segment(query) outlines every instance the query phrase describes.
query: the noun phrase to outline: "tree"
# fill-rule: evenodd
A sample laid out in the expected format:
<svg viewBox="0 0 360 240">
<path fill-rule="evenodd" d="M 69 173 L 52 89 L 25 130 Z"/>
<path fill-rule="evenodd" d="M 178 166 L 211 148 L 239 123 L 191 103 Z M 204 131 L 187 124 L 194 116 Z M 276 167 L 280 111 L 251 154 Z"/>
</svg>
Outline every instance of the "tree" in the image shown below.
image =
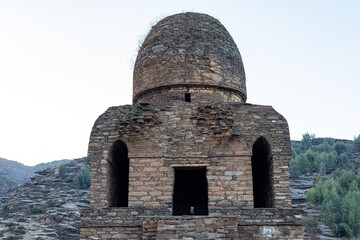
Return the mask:
<svg viewBox="0 0 360 240">
<path fill-rule="evenodd" d="M 308 132 L 302 135 L 302 137 L 303 137 L 301 141 L 302 148 L 303 150 L 307 150 L 311 148 L 312 144 L 312 140 L 315 138 L 315 134 L 309 134 Z"/>
<path fill-rule="evenodd" d="M 335 142 L 334 149 L 338 155 L 342 155 L 340 154 L 345 153 L 347 152 L 347 148 L 345 144 L 346 143 L 341 142 L 337 142 L 336 144 Z"/>
<path fill-rule="evenodd" d="M 350 168 L 349 167 L 349 162 L 348 157 L 346 153 L 341 153 L 341 154 L 336 156 L 335 161 L 335 168 L 346 169 Z"/>
<path fill-rule="evenodd" d="M 63 179 L 64 179 L 66 175 L 66 166 L 65 165 L 61 165 L 58 169 L 58 174 L 62 180 Z"/>
<path fill-rule="evenodd" d="M 317 159 L 319 154 L 311 150 L 308 150 L 305 154 L 305 156 L 307 159 L 309 163 L 309 171 L 310 169 L 313 173 L 314 172 L 318 171 L 319 166 L 316 163 L 316 159 Z"/>
<path fill-rule="evenodd" d="M 308 202 L 321 206 L 320 215 L 321 221 L 325 223 L 331 230 L 334 233 L 338 236 L 352 238 L 360 235 L 360 179 L 359 173 L 355 173 L 350 170 L 349 171 L 341 170 L 336 170 L 333 175 L 333 179 L 328 179 L 324 177 L 319 177 L 315 186 L 315 187 L 308 190 L 306 194 Z"/>
<path fill-rule="evenodd" d="M 289 173 L 290 171 L 290 177 L 296 178 L 301 175 L 302 172 L 301 171 L 298 161 L 294 159 L 293 158 L 290 162 L 290 168 Z"/>
<path fill-rule="evenodd" d="M 91 173 L 89 168 L 81 168 L 76 177 L 76 182 L 78 189 L 88 189 L 90 187 Z"/>
<path fill-rule="evenodd" d="M 354 151 L 356 152 L 360 152 L 360 133 L 358 136 L 354 138 Z"/>
</svg>

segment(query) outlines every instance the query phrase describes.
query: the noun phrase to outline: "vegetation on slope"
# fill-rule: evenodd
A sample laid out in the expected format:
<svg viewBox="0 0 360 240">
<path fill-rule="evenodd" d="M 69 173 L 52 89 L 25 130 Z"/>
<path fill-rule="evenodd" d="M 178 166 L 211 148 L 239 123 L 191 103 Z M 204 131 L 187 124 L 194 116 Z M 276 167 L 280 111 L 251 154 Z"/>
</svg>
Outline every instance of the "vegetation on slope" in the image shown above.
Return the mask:
<svg viewBox="0 0 360 240">
<path fill-rule="evenodd" d="M 27 166 L 21 163 L 14 161 L 1 158 L 0 157 L 0 197 L 6 192 L 13 187 L 15 187 L 29 180 L 33 176 L 35 172 L 41 171 L 50 168 L 55 168 L 60 165 L 68 163 L 73 160 L 68 160 L 68 159 L 49 162 L 47 163 L 43 163 L 33 166 Z"/>
<path fill-rule="evenodd" d="M 34 172 L 41 171 L 50 168 L 55 168 L 61 165 L 68 163 L 73 160 L 65 159 L 63 160 L 58 160 L 45 163 L 41 163 L 36 165 L 32 167 L 31 167 Z"/>
<path fill-rule="evenodd" d="M 290 175 L 295 178 L 302 174 L 314 173 L 318 173 L 319 176 L 314 187 L 309 190 L 306 194 L 308 202 L 320 207 L 320 220 L 328 226 L 332 232 L 338 236 L 352 238 L 360 235 L 360 172 L 353 168 L 349 162 L 349 156 L 355 152 L 360 152 L 360 135 L 354 139 L 353 145 L 342 141 L 336 141 L 330 137 L 323 140 L 320 146 L 314 147 L 313 142 L 316 135 L 305 133 L 301 142 L 301 147 L 292 147 L 293 158 L 290 163 Z"/>
<path fill-rule="evenodd" d="M 315 187 L 310 189 L 306 194 L 308 202 L 321 206 L 320 215 L 321 221 L 325 223 L 337 236 L 343 236 L 351 238 L 359 236 L 360 232 L 360 174 L 350 170 L 336 170 L 333 175 L 333 179 L 329 179 L 325 177 L 319 177 Z"/>
</svg>

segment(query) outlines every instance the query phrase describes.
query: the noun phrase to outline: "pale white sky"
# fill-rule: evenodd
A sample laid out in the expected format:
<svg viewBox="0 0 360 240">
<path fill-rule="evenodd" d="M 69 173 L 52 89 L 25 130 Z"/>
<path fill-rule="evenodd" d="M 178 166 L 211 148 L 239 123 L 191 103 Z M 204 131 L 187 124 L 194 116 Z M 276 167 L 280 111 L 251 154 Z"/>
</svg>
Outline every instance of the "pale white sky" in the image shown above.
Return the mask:
<svg viewBox="0 0 360 240">
<path fill-rule="evenodd" d="M 351 139 L 360 133 L 360 114 L 358 106 L 360 102 L 360 45 L 360 0 L 316 0 L 236 0 L 232 1 L 204 0 L 161 1 L 69 0 L 22 0 L 1 0 L 0 8 L 0 157 L 18 161 L 28 165 L 68 158 L 86 157 L 88 140 L 92 126 L 97 117 L 109 107 L 132 103 L 132 68 L 139 39 L 145 35 L 153 22 L 171 14 L 188 11 L 193 11 L 206 13 L 220 20 L 233 37 L 243 58 L 247 79 L 248 103 L 271 105 L 288 119 L 292 139 L 301 139 L 301 135 L 307 131 L 319 137 L 330 137 Z"/>
</svg>

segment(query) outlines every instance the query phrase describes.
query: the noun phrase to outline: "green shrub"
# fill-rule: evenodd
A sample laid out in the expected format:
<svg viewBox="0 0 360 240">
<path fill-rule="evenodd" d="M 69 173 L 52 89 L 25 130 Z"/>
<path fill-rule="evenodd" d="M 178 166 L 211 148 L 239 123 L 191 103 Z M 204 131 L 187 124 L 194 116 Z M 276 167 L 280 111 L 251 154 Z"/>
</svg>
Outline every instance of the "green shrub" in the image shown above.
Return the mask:
<svg viewBox="0 0 360 240">
<path fill-rule="evenodd" d="M 302 221 L 307 233 L 309 233 L 312 237 L 317 236 L 315 235 L 319 232 L 318 225 L 318 219 L 315 217 L 307 217 L 303 218 L 303 221 Z"/>
<path fill-rule="evenodd" d="M 307 159 L 309 166 L 309 170 L 312 172 L 317 172 L 319 168 L 320 167 L 316 164 L 316 160 L 318 156 L 318 153 L 315 152 L 311 150 L 308 150 L 305 154 L 305 158 Z"/>
<path fill-rule="evenodd" d="M 34 214 L 41 214 L 42 213 L 42 209 L 34 205 L 35 206 L 30 206 L 31 208 L 31 212 Z"/>
<path fill-rule="evenodd" d="M 315 138 L 315 134 L 312 134 L 306 133 L 301 136 L 303 137 L 301 141 L 302 148 L 303 150 L 307 150 L 311 148 L 312 144 L 312 140 Z"/>
<path fill-rule="evenodd" d="M 334 149 L 338 155 L 342 155 L 340 154 L 345 153 L 347 152 L 347 147 L 345 143 L 343 142 L 337 142 L 336 144 L 335 142 Z"/>
<path fill-rule="evenodd" d="M 49 199 L 47 202 L 48 205 L 53 207 L 54 206 L 58 205 L 59 203 L 58 199 Z"/>
<path fill-rule="evenodd" d="M 289 171 L 290 173 L 290 177 L 291 177 L 295 178 L 302 174 L 298 161 L 294 159 L 293 158 L 290 162 L 290 167 Z"/>
<path fill-rule="evenodd" d="M 299 153 L 300 153 L 299 150 L 299 149 L 292 148 L 291 150 L 292 152 L 292 157 L 294 160 Z"/>
<path fill-rule="evenodd" d="M 90 184 L 91 176 L 90 169 L 88 168 L 81 168 L 77 175 L 76 176 L 76 182 L 78 189 L 86 189 L 90 188 Z"/>
<path fill-rule="evenodd" d="M 74 179 L 76 175 L 74 174 L 72 174 L 70 175 L 64 179 L 64 182 L 69 183 L 74 182 Z"/>
<path fill-rule="evenodd" d="M 197 32 L 195 32 L 191 35 L 196 39 L 201 39 L 203 37 L 201 33 Z"/>
<path fill-rule="evenodd" d="M 324 163 L 322 162 L 320 162 L 319 166 L 319 170 L 318 171 L 320 175 L 325 175 L 326 173 L 326 168 Z"/>
<path fill-rule="evenodd" d="M 333 151 L 333 146 L 335 142 L 336 141 L 332 138 L 325 138 L 323 142 L 320 146 L 320 147 L 319 151 L 322 152 L 329 152 Z"/>
<path fill-rule="evenodd" d="M 340 154 L 341 155 L 336 156 L 335 161 L 335 168 L 346 169 L 350 168 L 349 167 L 349 162 L 348 157 L 346 153 L 347 152 L 344 152 Z"/>
<path fill-rule="evenodd" d="M 65 165 L 61 165 L 58 169 L 58 174 L 62 180 L 63 179 L 66 177 L 66 166 Z"/>
<path fill-rule="evenodd" d="M 321 221 L 325 223 L 331 230 L 334 233 L 338 236 L 343 237 L 353 238 L 360 235 L 360 179 L 360 175 L 350 171 L 338 170 L 333 173 L 333 179 L 327 179 L 323 177 L 318 179 L 315 187 L 307 191 L 306 195 L 307 197 L 307 201 L 321 206 L 320 211 L 320 215 Z"/>
<path fill-rule="evenodd" d="M 358 136 L 354 138 L 354 143 L 353 148 L 355 152 L 360 152 L 360 133 Z"/>
</svg>

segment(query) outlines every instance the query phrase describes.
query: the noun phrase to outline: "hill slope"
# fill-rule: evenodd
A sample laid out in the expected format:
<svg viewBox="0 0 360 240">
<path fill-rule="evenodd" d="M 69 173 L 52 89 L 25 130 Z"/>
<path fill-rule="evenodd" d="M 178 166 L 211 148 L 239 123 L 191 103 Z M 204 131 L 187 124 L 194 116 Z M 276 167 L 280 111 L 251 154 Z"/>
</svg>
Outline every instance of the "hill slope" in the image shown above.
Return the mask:
<svg viewBox="0 0 360 240">
<path fill-rule="evenodd" d="M 0 238 L 14 236 L 10 239 L 79 239 L 79 232 L 77 225 L 80 220 L 80 209 L 90 206 L 88 201 L 89 190 L 78 190 L 74 182 L 74 178 L 80 169 L 87 166 L 86 158 L 80 158 L 72 161 L 65 165 L 66 173 L 64 180 L 58 174 L 58 169 L 49 169 L 36 173 L 29 182 L 24 183 L 15 190 L 8 192 L 3 199 L 3 208 L 0 212 Z"/>
<path fill-rule="evenodd" d="M 30 180 L 30 178 L 34 175 L 36 171 L 40 171 L 44 170 L 48 168 L 54 168 L 62 164 L 68 163 L 73 160 L 66 160 L 68 159 L 62 160 L 54 161 L 46 163 L 42 163 L 34 166 L 27 166 L 21 163 L 15 161 L 9 160 L 0 157 L 0 199 L 4 193 L 10 190 L 10 189 Z M 0 205 L 1 207 L 1 202 Z"/>
<path fill-rule="evenodd" d="M 15 161 L 9 160 L 2 158 L 0 158 L 0 175 L 8 180 L 18 184 L 28 181 L 33 174 L 34 172 L 31 167 L 25 165 L 21 163 Z"/>
</svg>

